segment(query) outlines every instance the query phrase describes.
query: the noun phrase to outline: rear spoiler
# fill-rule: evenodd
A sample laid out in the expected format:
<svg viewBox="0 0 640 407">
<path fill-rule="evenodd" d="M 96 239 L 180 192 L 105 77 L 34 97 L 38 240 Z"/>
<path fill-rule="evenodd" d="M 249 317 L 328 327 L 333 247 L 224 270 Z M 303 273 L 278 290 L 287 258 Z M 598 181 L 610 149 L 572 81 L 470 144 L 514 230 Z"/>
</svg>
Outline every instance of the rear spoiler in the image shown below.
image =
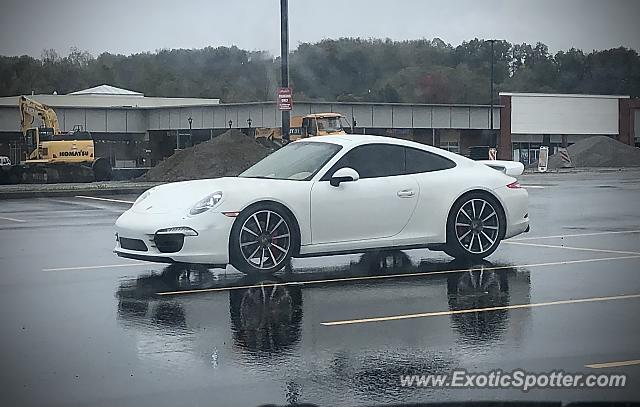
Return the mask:
<svg viewBox="0 0 640 407">
<path fill-rule="evenodd" d="M 494 169 L 502 172 L 510 176 L 516 176 L 521 175 L 524 171 L 524 165 L 520 162 L 516 161 L 500 160 L 478 160 L 477 162 L 482 163 Z"/>
</svg>

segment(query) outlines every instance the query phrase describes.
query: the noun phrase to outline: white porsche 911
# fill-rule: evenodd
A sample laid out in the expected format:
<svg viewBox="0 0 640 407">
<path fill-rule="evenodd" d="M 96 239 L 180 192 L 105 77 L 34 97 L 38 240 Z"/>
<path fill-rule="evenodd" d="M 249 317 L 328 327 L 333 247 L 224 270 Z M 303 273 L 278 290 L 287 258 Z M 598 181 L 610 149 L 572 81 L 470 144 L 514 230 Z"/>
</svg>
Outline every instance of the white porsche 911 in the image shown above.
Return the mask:
<svg viewBox="0 0 640 407">
<path fill-rule="evenodd" d="M 116 222 L 116 253 L 123 257 L 156 262 L 197 263 L 219 268 L 230 264 L 246 274 L 270 273 L 281 269 L 290 258 L 389 249 L 426 248 L 443 251 L 454 257 L 484 258 L 495 251 L 501 240 L 529 231 L 528 194 L 511 175 L 522 173 L 521 163 L 490 161 L 494 168 L 447 151 L 409 141 L 377 136 L 341 135 L 309 138 L 294 142 L 276 151 L 238 176 L 164 184 L 145 191 Z"/>
</svg>

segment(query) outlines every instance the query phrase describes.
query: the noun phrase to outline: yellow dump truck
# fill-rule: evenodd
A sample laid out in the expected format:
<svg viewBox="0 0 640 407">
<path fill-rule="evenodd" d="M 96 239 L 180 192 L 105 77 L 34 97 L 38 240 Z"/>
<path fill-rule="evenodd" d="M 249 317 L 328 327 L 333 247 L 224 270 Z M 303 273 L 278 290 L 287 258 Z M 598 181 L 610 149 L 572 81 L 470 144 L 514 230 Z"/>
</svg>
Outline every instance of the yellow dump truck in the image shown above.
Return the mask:
<svg viewBox="0 0 640 407">
<path fill-rule="evenodd" d="M 338 113 L 315 113 L 304 116 L 295 116 L 291 118 L 289 137 L 291 141 L 294 141 L 303 138 L 315 136 L 321 136 L 342 134 L 346 134 L 344 123 L 345 123 L 344 117 Z M 277 127 L 275 128 L 256 128 L 255 135 L 256 138 L 266 138 L 272 140 L 282 140 L 281 128 Z"/>
</svg>

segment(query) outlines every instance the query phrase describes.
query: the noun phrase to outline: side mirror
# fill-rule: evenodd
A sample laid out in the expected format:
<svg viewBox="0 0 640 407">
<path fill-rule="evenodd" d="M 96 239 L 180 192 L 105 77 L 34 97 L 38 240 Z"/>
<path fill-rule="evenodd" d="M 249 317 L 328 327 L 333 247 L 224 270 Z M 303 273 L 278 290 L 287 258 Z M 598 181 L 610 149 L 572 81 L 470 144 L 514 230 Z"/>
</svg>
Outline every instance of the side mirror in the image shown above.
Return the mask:
<svg viewBox="0 0 640 407">
<path fill-rule="evenodd" d="M 330 186 L 338 187 L 342 182 L 351 182 L 359 180 L 359 175 L 357 171 L 348 167 L 344 167 L 337 170 L 332 176 L 330 180 Z"/>
</svg>

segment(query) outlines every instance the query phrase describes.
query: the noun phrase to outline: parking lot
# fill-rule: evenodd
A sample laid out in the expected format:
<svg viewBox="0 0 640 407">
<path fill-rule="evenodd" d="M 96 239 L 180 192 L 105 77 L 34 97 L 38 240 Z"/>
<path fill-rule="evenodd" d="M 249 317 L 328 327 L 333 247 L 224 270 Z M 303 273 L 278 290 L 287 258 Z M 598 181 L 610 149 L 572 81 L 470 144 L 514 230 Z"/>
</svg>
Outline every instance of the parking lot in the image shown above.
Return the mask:
<svg viewBox="0 0 640 407">
<path fill-rule="evenodd" d="M 247 278 L 228 266 L 227 270 L 176 267 L 128 260 L 115 257 L 113 223 L 136 196 L 31 198 L 0 201 L 0 315 L 1 405 L 116 405 L 120 403 L 155 406 L 190 404 L 215 405 L 246 405 L 304 403 L 324 405 L 403 403 L 438 400 L 530 400 L 563 401 L 639 399 L 640 369 L 640 259 L 640 170 L 610 171 L 604 170 L 522 176 L 521 183 L 529 189 L 531 232 L 506 241 L 486 261 L 474 264 L 456 261 L 442 253 L 425 250 L 297 259 L 284 271 L 260 280 Z M 620 389 L 563 389 L 543 390 L 403 388 L 398 377 L 403 374 L 447 373 L 459 367 L 478 372 L 521 369 L 533 372 L 628 373 L 627 387 Z"/>
</svg>

